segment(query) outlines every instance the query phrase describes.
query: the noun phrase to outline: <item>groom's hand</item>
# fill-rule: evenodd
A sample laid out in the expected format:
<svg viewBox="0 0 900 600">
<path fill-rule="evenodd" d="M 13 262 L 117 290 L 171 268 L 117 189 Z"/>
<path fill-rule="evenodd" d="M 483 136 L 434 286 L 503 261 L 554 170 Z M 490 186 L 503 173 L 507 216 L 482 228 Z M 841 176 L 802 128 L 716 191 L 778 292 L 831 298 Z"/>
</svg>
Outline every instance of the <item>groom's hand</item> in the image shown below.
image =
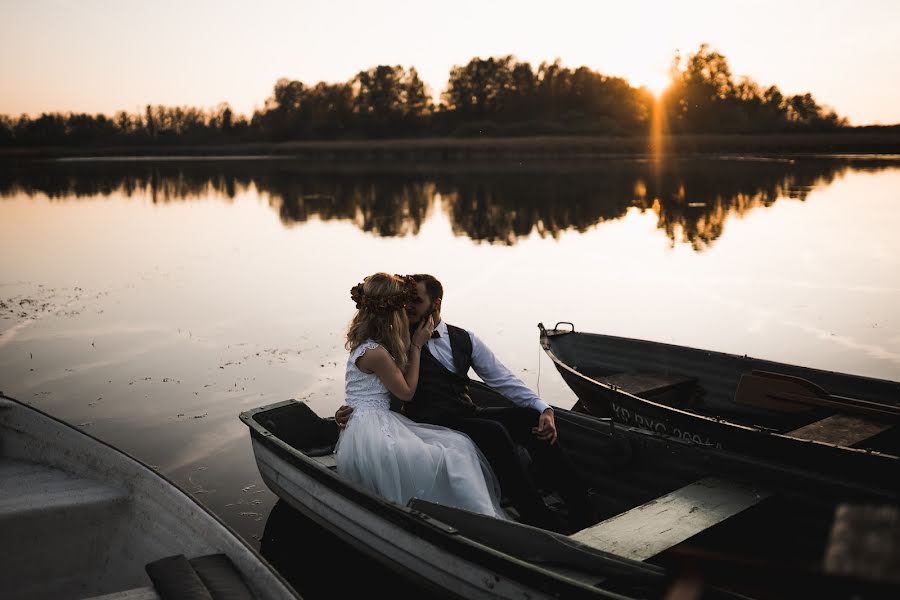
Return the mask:
<svg viewBox="0 0 900 600">
<path fill-rule="evenodd" d="M 555 443 L 557 439 L 557 430 L 556 430 L 554 414 L 552 408 L 547 408 L 540 415 L 537 427 L 532 428 L 532 432 L 536 435 L 539 440 L 548 441 L 551 445 Z"/>
<path fill-rule="evenodd" d="M 346 427 L 351 415 L 353 411 L 351 407 L 346 405 L 342 405 L 336 412 L 334 417 L 338 427 L 342 429 Z"/>
</svg>

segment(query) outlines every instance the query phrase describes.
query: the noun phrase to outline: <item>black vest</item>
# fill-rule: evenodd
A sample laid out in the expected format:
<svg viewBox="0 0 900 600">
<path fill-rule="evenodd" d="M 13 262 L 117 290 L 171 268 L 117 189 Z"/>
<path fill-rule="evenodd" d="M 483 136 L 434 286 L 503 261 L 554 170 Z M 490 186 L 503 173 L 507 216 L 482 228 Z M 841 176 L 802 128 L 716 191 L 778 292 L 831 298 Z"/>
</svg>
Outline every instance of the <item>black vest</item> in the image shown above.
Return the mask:
<svg viewBox="0 0 900 600">
<path fill-rule="evenodd" d="M 453 355 L 454 364 L 459 374 L 453 373 L 447 369 L 424 346 L 421 352 L 419 381 L 413 399 L 402 404 L 402 413 L 414 421 L 436 424 L 442 424 L 473 413 L 476 409 L 469 396 L 469 379 L 467 374 L 472 365 L 472 341 L 467 331 L 448 324 L 449 339 Z"/>
</svg>

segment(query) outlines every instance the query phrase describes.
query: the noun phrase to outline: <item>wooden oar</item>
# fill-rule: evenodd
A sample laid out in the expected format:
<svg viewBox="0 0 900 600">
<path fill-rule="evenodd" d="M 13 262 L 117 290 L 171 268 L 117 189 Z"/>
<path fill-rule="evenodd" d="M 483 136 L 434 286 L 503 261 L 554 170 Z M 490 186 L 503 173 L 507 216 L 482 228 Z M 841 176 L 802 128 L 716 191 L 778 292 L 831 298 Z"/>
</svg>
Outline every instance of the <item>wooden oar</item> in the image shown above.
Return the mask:
<svg viewBox="0 0 900 600">
<path fill-rule="evenodd" d="M 842 413 L 865 415 L 871 417 L 892 420 L 900 419 L 900 407 L 888 404 L 829 394 L 818 385 L 799 377 L 762 371 L 742 374 L 735 397 L 735 402 L 788 413 L 795 413 L 808 411 L 815 407 L 826 407 Z"/>
</svg>

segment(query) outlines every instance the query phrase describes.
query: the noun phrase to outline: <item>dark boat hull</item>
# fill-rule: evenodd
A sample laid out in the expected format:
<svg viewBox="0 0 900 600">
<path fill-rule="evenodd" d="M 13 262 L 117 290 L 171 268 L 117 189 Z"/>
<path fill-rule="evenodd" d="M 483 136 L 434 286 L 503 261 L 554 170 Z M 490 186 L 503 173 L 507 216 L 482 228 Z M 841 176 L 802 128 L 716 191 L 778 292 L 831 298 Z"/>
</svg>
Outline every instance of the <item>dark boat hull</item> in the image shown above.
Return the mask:
<svg viewBox="0 0 900 600">
<path fill-rule="evenodd" d="M 664 344 L 541 327 L 541 344 L 567 384 L 579 398 L 579 408 L 590 414 L 609 417 L 623 424 L 638 427 L 695 444 L 737 452 L 813 471 L 823 471 L 849 482 L 857 482 L 893 495 L 900 487 L 900 461 L 896 455 L 896 425 L 878 437 L 871 446 L 859 448 L 795 437 L 790 432 L 799 426 L 823 418 L 834 411 L 814 408 L 803 414 L 780 414 L 734 403 L 735 389 L 742 374 L 757 371 L 776 372 L 808 379 L 831 390 L 872 402 L 890 402 L 891 397 L 900 399 L 900 383 L 822 371 L 756 359 Z M 655 371 L 676 384 L 640 395 L 607 382 L 615 380 L 614 373 Z M 691 382 L 692 391 L 681 390 L 681 404 L 674 401 L 679 382 Z M 693 408 L 692 404 L 705 404 L 705 414 Z"/>
</svg>

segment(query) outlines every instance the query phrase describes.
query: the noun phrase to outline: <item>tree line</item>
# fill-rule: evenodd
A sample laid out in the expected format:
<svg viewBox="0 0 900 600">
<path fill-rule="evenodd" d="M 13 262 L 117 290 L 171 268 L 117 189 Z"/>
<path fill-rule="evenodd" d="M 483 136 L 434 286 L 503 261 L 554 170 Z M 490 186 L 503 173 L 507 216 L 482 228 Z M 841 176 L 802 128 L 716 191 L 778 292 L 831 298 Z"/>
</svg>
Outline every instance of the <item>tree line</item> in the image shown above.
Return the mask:
<svg viewBox="0 0 900 600">
<path fill-rule="evenodd" d="M 226 102 L 215 108 L 149 106 L 141 113 L 119 112 L 112 116 L 77 113 L 44 113 L 37 117 L 0 115 L 0 146 L 195 143 L 456 136 L 595 135 L 646 135 L 656 112 L 670 133 L 755 133 L 834 130 L 847 126 L 847 120 L 817 102 L 811 94 L 785 95 L 774 85 L 765 88 L 750 79 L 733 77 L 725 56 L 703 44 L 694 54 L 674 58 L 670 72 L 670 84 L 659 99 L 644 87 L 634 87 L 624 78 L 604 75 L 587 67 L 567 68 L 558 61 L 541 63 L 537 68 L 512 56 L 474 58 L 465 65 L 453 67 L 439 103 L 435 103 L 414 67 L 380 65 L 359 73 L 348 82 L 308 85 L 296 80 L 280 79 L 262 108 L 247 116 L 236 113 Z"/>
</svg>

